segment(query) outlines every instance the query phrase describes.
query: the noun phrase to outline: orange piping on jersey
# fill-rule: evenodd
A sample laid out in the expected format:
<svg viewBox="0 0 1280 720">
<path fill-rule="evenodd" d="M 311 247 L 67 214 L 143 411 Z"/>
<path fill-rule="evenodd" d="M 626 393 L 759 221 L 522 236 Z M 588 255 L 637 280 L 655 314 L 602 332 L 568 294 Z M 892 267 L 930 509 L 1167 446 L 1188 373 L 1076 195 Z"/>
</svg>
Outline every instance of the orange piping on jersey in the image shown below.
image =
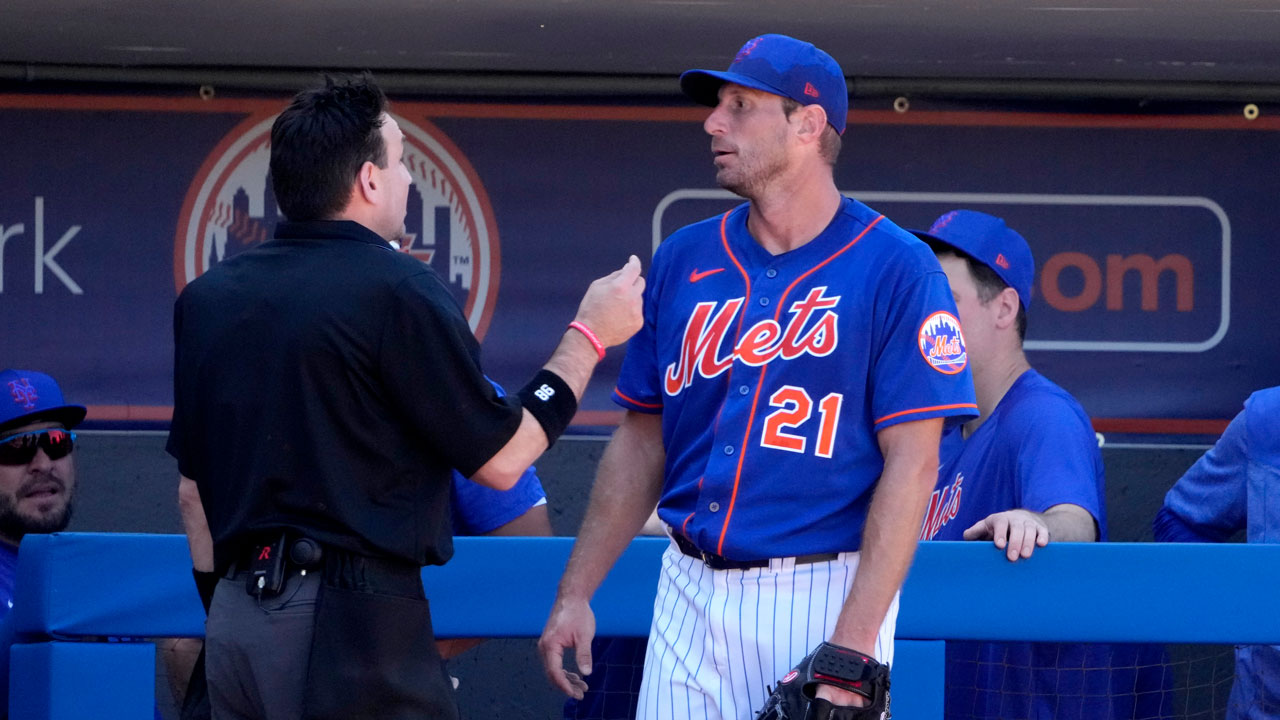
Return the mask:
<svg viewBox="0 0 1280 720">
<path fill-rule="evenodd" d="M 723 555 L 723 545 L 736 503 L 736 498 L 740 484 L 741 474 L 758 402 L 767 368 L 766 364 L 761 369 L 748 418 L 747 427 L 739 453 L 739 460 L 736 470 L 732 493 L 717 546 L 717 554 Z M 774 322 L 779 320 L 787 295 L 799 282 L 822 267 L 857 243 L 886 216 L 879 215 L 848 243 L 821 262 L 798 277 L 783 292 L 776 306 Z M 746 313 L 746 303 L 744 302 L 743 317 Z M 724 234 L 722 220 L 722 239 Z"/>
<path fill-rule="evenodd" d="M 692 519 L 695 513 L 691 511 L 688 515 L 683 522 L 681 526 L 681 534 L 688 538 L 687 527 L 688 522 Z"/>
<path fill-rule="evenodd" d="M 880 215 L 865 227 L 866 228 L 847 244 L 838 250 L 826 259 L 798 277 L 785 290 L 777 306 L 775 313 L 775 321 L 779 321 L 781 312 L 784 306 L 784 302 L 787 295 L 799 282 L 825 265 L 852 247 L 864 237 L 866 233 L 876 226 L 886 216 Z"/>
<path fill-rule="evenodd" d="M 619 389 L 615 387 L 614 392 L 618 394 L 622 398 L 628 402 L 641 407 L 655 409 L 662 409 L 664 406 L 660 403 L 654 404 L 641 402 L 631 398 L 625 394 Z"/>
<path fill-rule="evenodd" d="M 725 213 L 722 217 L 720 232 L 722 240 L 722 244 L 729 257 L 742 276 L 746 287 L 744 299 L 744 308 L 750 299 L 751 293 L 751 287 L 750 278 L 741 264 L 732 251 L 729 245 L 726 232 L 727 220 L 732 210 Z M 745 314 L 745 309 L 739 316 L 738 324 L 733 347 L 736 349 L 738 341 L 740 337 L 741 328 Z M 730 378 L 732 371 L 732 365 L 730 371 Z"/>
<path fill-rule="evenodd" d="M 751 296 L 751 285 L 749 276 L 730 248 L 726 235 L 727 219 L 733 210 L 729 210 L 722 217 L 720 232 L 723 246 L 728 256 L 743 278 L 745 285 L 743 308 L 740 312 L 733 344 L 735 354 L 740 338 L 741 328 L 746 312 L 746 308 Z M 733 363 L 731 363 L 725 379 L 727 393 L 732 386 Z M 713 432 L 718 429 L 719 421 L 723 411 L 724 403 L 722 399 L 721 407 L 717 413 L 713 428 Z"/>
<path fill-rule="evenodd" d="M 970 403 L 963 403 L 917 408 L 896 412 L 878 419 L 874 421 L 873 425 L 877 425 L 888 420 L 896 418 L 904 415 L 949 409 L 966 408 L 977 410 L 978 405 Z"/>
</svg>

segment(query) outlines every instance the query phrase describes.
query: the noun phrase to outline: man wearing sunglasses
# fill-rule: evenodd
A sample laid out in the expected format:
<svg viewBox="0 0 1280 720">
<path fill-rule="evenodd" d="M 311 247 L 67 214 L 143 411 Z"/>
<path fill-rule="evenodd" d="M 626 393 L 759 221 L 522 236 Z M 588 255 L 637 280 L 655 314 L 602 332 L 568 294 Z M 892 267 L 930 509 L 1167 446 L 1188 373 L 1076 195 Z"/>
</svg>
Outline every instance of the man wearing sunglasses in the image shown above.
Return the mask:
<svg viewBox="0 0 1280 720">
<path fill-rule="evenodd" d="M 35 371 L 6 369 L 0 372 L 0 619 L 12 608 L 14 579 L 17 563 L 18 546 L 25 534 L 58 532 L 66 528 L 70 520 L 76 484 L 73 450 L 76 435 L 70 430 L 84 419 L 87 410 L 84 406 L 66 404 L 59 386 L 49 375 Z"/>
</svg>

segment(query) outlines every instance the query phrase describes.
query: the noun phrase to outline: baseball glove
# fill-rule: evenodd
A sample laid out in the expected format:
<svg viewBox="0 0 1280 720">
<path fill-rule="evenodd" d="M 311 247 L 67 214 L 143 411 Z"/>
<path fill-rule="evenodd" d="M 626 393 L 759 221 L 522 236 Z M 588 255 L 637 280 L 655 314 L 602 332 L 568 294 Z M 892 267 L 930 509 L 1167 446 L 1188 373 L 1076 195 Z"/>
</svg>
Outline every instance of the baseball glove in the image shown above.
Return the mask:
<svg viewBox="0 0 1280 720">
<path fill-rule="evenodd" d="M 889 720 L 889 669 L 871 657 L 854 650 L 823 642 L 780 681 L 757 716 L 757 720 Z M 871 705 L 864 707 L 843 707 L 815 697 L 818 684 L 826 684 L 859 694 L 868 699 Z"/>
</svg>

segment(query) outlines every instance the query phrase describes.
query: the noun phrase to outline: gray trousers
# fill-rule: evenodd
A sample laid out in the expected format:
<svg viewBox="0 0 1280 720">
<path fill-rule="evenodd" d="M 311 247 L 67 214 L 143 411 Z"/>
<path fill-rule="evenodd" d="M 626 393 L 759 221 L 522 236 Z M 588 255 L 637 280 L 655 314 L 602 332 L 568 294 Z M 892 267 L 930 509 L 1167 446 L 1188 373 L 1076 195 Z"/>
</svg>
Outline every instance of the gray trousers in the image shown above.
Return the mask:
<svg viewBox="0 0 1280 720">
<path fill-rule="evenodd" d="M 219 582 L 213 600 L 206 629 L 207 656 L 206 667 L 213 720 L 297 720 L 301 717 L 314 625 L 317 594 L 323 573 L 313 572 L 303 576 L 291 574 L 279 596 L 259 601 L 247 593 L 243 580 L 224 579 Z"/>
<path fill-rule="evenodd" d="M 303 576 L 290 572 L 279 596 L 261 600 L 246 594 L 243 576 L 218 582 L 206 628 L 206 669 L 213 720 L 458 720 L 458 710 L 452 686 L 436 647 L 418 567 L 330 551 L 323 569 Z"/>
</svg>

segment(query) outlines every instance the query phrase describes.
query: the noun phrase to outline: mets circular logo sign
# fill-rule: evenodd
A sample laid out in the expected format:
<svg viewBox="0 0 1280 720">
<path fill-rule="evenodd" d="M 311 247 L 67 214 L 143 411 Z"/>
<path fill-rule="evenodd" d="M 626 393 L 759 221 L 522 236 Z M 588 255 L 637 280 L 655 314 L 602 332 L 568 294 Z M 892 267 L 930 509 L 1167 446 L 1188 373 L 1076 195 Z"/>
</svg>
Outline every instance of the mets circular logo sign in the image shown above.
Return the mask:
<svg viewBox="0 0 1280 720">
<path fill-rule="evenodd" d="M 478 177 L 464 155 L 440 130 L 424 120 L 416 122 L 394 115 L 405 136 L 404 161 L 412 176 L 405 222 L 407 235 L 401 248 L 432 267 L 456 296 L 475 335 L 482 339 L 489 324 L 497 294 L 500 271 L 499 239 L 490 201 Z M 186 194 L 175 239 L 174 258 L 174 284 L 178 291 L 218 262 L 272 239 L 276 223 L 283 219 L 276 202 L 269 177 L 269 139 L 275 115 L 258 114 L 246 120 L 230 132 L 208 156 Z"/>
<path fill-rule="evenodd" d="M 960 372 L 967 366 L 967 353 L 959 321 L 950 312 L 938 311 L 929 316 L 920 327 L 918 334 L 919 349 L 922 355 L 932 368 L 945 374 L 955 374 Z"/>
</svg>

